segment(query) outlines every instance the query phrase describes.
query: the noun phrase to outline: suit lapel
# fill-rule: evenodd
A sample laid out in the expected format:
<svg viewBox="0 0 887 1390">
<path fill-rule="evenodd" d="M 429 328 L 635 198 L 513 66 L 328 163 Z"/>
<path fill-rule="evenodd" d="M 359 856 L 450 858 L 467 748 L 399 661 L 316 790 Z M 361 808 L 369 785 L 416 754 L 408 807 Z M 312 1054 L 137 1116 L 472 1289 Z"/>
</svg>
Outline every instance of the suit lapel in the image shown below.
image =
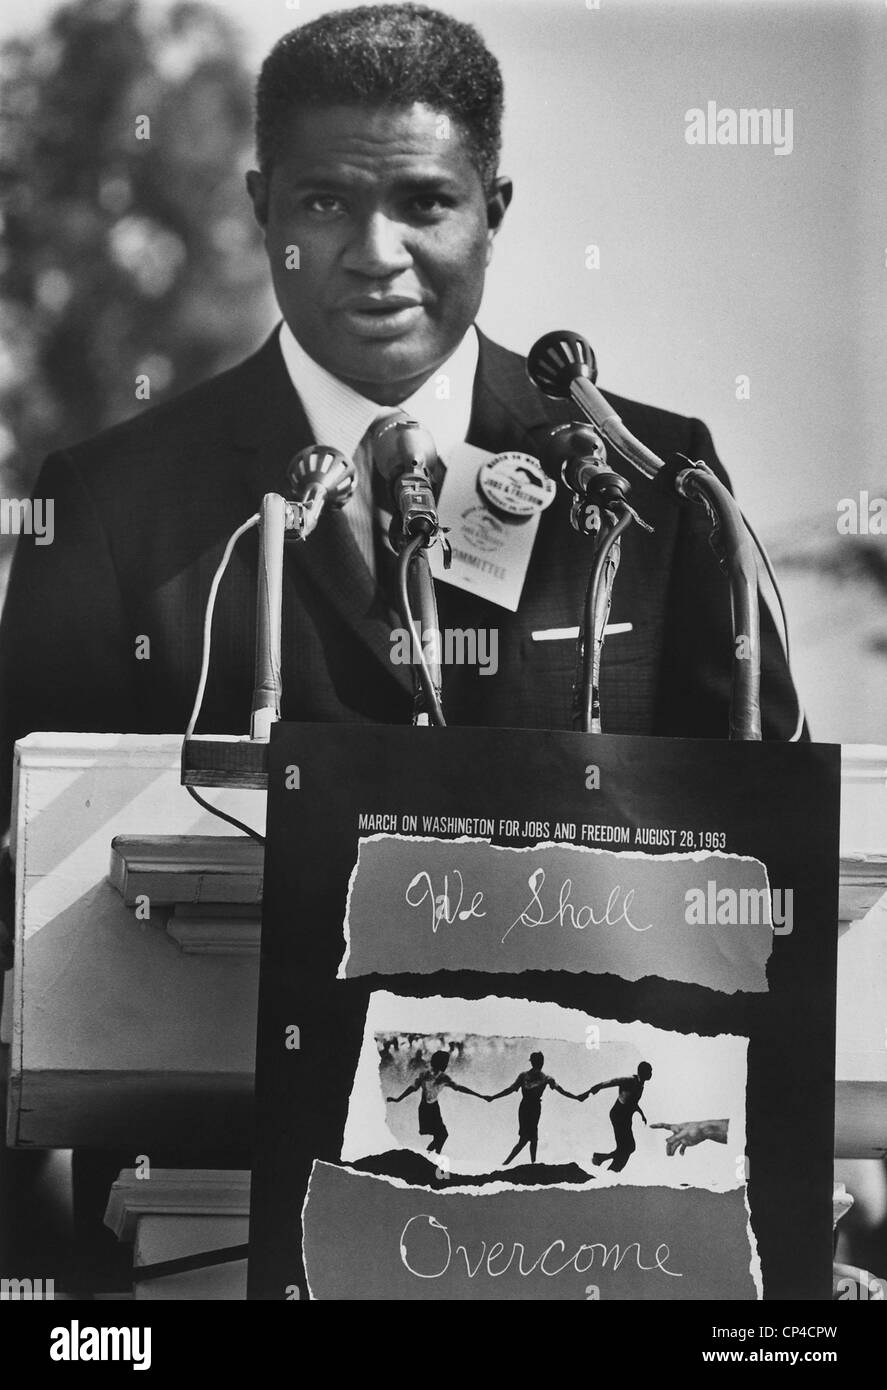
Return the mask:
<svg viewBox="0 0 887 1390">
<path fill-rule="evenodd" d="M 531 385 L 523 368 L 522 359 L 500 347 L 478 331 L 480 350 L 472 413 L 467 440 L 478 447 L 496 453 L 513 450 L 536 454 L 537 447 L 530 432 L 536 428 L 547 427 L 571 418 L 570 408 L 564 403 L 543 399 Z"/>
</svg>

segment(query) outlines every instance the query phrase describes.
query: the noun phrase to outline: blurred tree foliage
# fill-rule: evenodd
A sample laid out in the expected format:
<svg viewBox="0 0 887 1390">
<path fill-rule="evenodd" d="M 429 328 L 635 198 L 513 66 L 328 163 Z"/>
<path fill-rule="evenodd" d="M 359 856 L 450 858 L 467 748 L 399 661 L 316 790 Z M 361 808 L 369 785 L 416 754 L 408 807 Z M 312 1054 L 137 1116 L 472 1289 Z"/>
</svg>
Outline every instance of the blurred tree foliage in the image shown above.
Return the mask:
<svg viewBox="0 0 887 1390">
<path fill-rule="evenodd" d="M 252 74 L 242 62 L 240 37 L 223 15 L 206 4 L 179 3 L 164 11 L 144 10 L 137 0 L 78 0 L 57 10 L 42 33 L 6 44 L 0 55 L 0 174 L 4 206 L 0 260 L 0 486 L 3 496 L 26 494 L 47 451 L 84 438 L 199 381 L 249 352 L 268 325 L 271 305 L 260 238 L 242 184 L 251 155 Z M 136 378 L 149 377 L 150 401 L 138 399 Z"/>
<path fill-rule="evenodd" d="M 814 539 L 797 537 L 776 548 L 774 555 L 779 572 L 792 570 L 814 574 L 819 578 L 831 577 L 841 585 L 849 583 L 860 593 L 860 620 L 869 615 L 864 602 L 867 594 L 877 599 L 877 606 L 869 611 L 882 617 L 887 596 L 887 548 L 882 537 L 847 535 L 823 537 L 819 535 Z M 887 628 L 867 639 L 866 649 L 882 657 L 887 657 Z M 887 496 L 886 486 L 880 495 Z"/>
</svg>

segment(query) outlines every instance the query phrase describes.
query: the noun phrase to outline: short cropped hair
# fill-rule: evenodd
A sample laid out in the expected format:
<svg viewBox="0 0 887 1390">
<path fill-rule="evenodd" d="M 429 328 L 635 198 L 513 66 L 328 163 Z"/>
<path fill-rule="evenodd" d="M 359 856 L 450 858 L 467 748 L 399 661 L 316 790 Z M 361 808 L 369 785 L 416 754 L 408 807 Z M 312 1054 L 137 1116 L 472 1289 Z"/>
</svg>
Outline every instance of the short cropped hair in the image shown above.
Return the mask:
<svg viewBox="0 0 887 1390">
<path fill-rule="evenodd" d="M 421 4 L 401 3 L 360 7 L 328 13 L 282 36 L 264 61 L 256 88 L 256 142 L 259 167 L 267 175 L 273 166 L 284 121 L 299 108 L 329 105 L 353 105 L 407 107 L 419 102 L 459 123 L 467 138 L 470 155 L 487 192 L 491 192 L 500 159 L 503 86 L 499 65 L 474 27 Z"/>
</svg>

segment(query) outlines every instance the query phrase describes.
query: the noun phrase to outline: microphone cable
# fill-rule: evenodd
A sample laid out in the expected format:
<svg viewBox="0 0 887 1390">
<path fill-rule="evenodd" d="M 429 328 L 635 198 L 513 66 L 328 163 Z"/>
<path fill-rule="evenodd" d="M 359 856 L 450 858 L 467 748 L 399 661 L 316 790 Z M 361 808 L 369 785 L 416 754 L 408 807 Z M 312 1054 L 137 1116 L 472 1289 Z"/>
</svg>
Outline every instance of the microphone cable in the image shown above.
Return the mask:
<svg viewBox="0 0 887 1390">
<path fill-rule="evenodd" d="M 788 741 L 793 742 L 800 741 L 806 719 L 806 714 L 795 684 L 791 668 L 789 628 L 788 619 L 782 595 L 770 557 L 763 543 L 758 536 L 744 510 L 740 506 L 740 514 L 769 579 L 777 601 L 781 622 L 782 631 L 780 637 L 785 656 L 786 665 L 795 695 L 797 707 L 797 717 L 795 730 Z"/>
<path fill-rule="evenodd" d="M 248 531 L 259 525 L 261 515 L 257 512 L 235 530 L 228 539 L 221 559 L 212 579 L 204 615 L 201 669 L 193 708 L 183 737 L 181 763 L 183 779 L 184 777 L 187 743 L 192 736 L 202 707 L 209 672 L 211 651 L 212 625 L 217 594 L 237 541 Z M 267 843 L 263 835 L 237 818 L 208 802 L 189 784 L 183 783 L 188 794 L 205 810 L 234 827 L 263 846 Z"/>
</svg>

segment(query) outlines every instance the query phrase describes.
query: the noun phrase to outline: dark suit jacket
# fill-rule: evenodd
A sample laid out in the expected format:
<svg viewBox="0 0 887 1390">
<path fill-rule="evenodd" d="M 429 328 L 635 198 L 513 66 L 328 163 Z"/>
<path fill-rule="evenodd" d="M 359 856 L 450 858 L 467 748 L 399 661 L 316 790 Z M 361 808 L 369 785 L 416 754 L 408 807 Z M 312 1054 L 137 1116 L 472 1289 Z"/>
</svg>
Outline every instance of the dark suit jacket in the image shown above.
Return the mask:
<svg viewBox="0 0 887 1390">
<path fill-rule="evenodd" d="M 55 501 L 55 543 L 42 547 L 21 538 L 0 631 L 0 757 L 6 801 L 13 739 L 33 730 L 171 732 L 183 729 L 191 708 L 199 669 L 203 613 L 210 581 L 231 530 L 257 509 L 264 492 L 283 488 L 285 464 L 312 436 L 284 366 L 274 334 L 253 357 L 187 393 L 47 460 L 34 494 Z M 610 638 L 604 653 L 601 700 L 607 732 L 726 737 L 731 655 L 729 590 L 708 543 L 708 526 L 697 508 L 678 505 L 637 475 L 631 499 L 656 534 L 632 526 L 624 540 L 611 620 L 633 622 L 633 632 Z M 390 612 L 363 563 L 343 513 L 329 513 L 308 543 L 289 546 L 285 595 L 283 717 L 292 720 L 405 722 L 411 715 L 411 670 L 390 662 Z M 569 527 L 569 501 L 561 488 L 556 502 L 543 514 L 518 614 L 438 584 L 441 627 L 499 629 L 499 671 L 484 677 L 473 667 L 449 667 L 445 673 L 445 703 L 450 723 L 569 729 L 575 656 L 573 641 L 532 642 L 532 630 L 577 624 L 589 562 L 589 544 Z M 253 532 L 239 543 L 220 592 L 213 637 L 213 659 L 199 731 L 242 734 L 248 727 L 253 666 L 256 542 Z M 534 451 L 528 430 L 570 418 L 576 412 L 541 395 L 527 380 L 522 358 L 482 338 L 468 441 L 491 451 Z M 678 452 L 705 460 L 726 480 L 702 423 L 610 396 L 629 429 L 663 457 Z M 766 737 L 788 737 L 795 725 L 794 694 L 770 619 L 764 621 L 763 707 Z"/>
</svg>

